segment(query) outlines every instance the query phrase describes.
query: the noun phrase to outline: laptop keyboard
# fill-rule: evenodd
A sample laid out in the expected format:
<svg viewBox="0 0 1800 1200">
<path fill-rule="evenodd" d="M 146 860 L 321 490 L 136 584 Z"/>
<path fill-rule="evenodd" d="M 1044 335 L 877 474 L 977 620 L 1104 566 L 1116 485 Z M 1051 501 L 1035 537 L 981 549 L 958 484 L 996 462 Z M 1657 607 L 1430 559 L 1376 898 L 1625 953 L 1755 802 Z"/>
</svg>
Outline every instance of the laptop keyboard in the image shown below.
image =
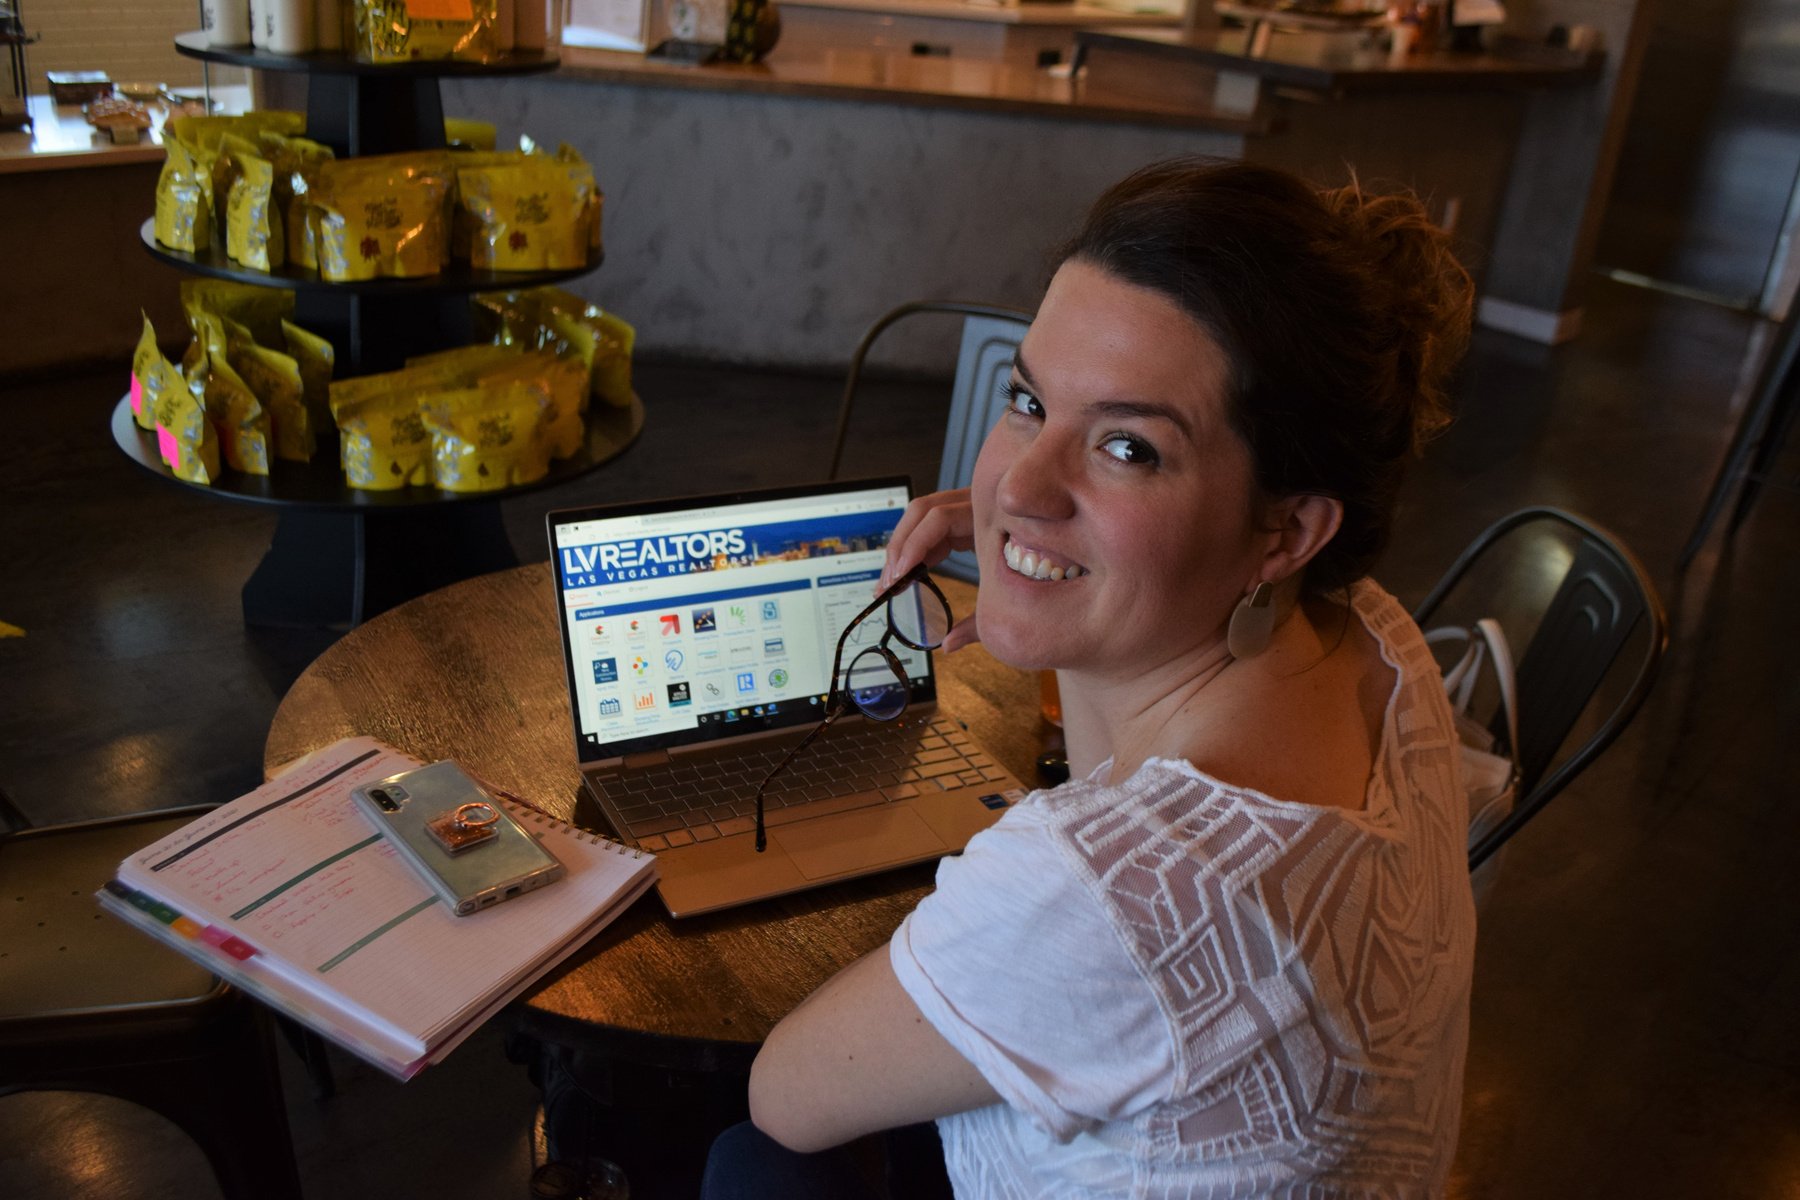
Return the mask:
<svg viewBox="0 0 1800 1200">
<path fill-rule="evenodd" d="M 904 800 L 929 791 L 948 791 L 1007 780 L 1007 773 L 971 743 L 969 735 L 948 718 L 935 718 L 927 724 L 910 725 L 897 734 L 893 727 L 865 726 L 830 731 L 805 749 L 772 783 L 765 794 L 765 821 L 771 828 L 815 816 Z M 628 773 L 602 772 L 594 777 L 618 811 L 626 835 L 640 847 L 652 851 L 754 831 L 755 793 L 765 774 L 787 753 L 785 748 L 683 762 Z"/>
</svg>

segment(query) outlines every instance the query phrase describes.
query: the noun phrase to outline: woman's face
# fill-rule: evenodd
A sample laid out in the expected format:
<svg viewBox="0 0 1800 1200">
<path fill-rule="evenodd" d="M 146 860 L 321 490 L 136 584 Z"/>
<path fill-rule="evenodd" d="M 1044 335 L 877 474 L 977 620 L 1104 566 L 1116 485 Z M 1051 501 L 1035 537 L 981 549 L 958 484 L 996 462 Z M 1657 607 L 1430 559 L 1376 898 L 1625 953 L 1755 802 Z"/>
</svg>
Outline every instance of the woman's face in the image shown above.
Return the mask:
<svg viewBox="0 0 1800 1200">
<path fill-rule="evenodd" d="M 1000 659 L 1024 667 L 1059 667 L 1135 678 L 1173 663 L 1219 638 L 1231 610 L 1252 583 L 1272 536 L 1260 527 L 1250 454 L 1225 417 L 1227 358 L 1203 327 L 1161 294 L 1126 283 L 1087 262 L 1069 261 L 1058 271 L 1018 353 L 1010 405 L 985 442 L 973 475 L 972 498 L 981 581 L 978 604 L 980 637 Z"/>
</svg>

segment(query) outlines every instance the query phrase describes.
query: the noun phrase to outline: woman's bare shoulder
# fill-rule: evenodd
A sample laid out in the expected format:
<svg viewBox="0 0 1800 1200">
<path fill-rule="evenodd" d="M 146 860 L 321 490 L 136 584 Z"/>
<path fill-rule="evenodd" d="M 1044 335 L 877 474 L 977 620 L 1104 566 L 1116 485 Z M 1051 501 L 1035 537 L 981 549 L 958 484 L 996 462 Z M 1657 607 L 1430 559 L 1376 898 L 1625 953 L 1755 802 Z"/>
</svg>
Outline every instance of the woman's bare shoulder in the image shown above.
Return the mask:
<svg viewBox="0 0 1800 1200">
<path fill-rule="evenodd" d="M 1214 697 L 1194 729 L 1184 757 L 1213 777 L 1286 801 L 1355 810 L 1364 807 L 1369 781 L 1378 755 L 1388 701 L 1396 684 L 1396 671 L 1384 660 L 1380 645 L 1352 612 L 1338 608 L 1316 612 L 1304 636 L 1292 637 L 1284 652 L 1266 661 L 1246 660 L 1242 674 Z"/>
</svg>

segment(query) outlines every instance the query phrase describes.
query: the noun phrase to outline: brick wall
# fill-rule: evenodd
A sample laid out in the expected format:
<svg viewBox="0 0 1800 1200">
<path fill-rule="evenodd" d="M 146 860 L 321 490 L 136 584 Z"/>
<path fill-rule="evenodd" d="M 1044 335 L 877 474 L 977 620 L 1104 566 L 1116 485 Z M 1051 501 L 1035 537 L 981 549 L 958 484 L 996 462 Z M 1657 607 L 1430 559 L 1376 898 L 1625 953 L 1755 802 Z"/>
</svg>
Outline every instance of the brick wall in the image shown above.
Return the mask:
<svg viewBox="0 0 1800 1200">
<path fill-rule="evenodd" d="M 116 81 L 162 81 L 174 86 L 198 86 L 202 79 L 202 62 L 179 55 L 172 46 L 173 35 L 200 27 L 198 0 L 19 0 L 25 28 L 42 39 L 27 48 L 31 93 L 47 93 L 47 71 L 102 70 Z M 214 85 L 244 83 L 248 73 L 239 68 L 211 66 L 211 78 Z"/>
</svg>

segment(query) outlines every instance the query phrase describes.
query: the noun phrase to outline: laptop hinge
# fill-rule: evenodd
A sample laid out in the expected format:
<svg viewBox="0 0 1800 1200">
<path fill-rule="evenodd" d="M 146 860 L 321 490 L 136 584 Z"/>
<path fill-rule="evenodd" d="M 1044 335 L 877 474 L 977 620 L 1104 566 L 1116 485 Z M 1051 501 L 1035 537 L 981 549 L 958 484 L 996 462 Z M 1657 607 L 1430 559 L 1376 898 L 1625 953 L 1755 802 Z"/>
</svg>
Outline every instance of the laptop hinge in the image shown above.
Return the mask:
<svg viewBox="0 0 1800 1200">
<path fill-rule="evenodd" d="M 624 755 L 621 766 L 627 770 L 636 770 L 663 765 L 671 761 L 667 750 L 658 749 Z"/>
</svg>

